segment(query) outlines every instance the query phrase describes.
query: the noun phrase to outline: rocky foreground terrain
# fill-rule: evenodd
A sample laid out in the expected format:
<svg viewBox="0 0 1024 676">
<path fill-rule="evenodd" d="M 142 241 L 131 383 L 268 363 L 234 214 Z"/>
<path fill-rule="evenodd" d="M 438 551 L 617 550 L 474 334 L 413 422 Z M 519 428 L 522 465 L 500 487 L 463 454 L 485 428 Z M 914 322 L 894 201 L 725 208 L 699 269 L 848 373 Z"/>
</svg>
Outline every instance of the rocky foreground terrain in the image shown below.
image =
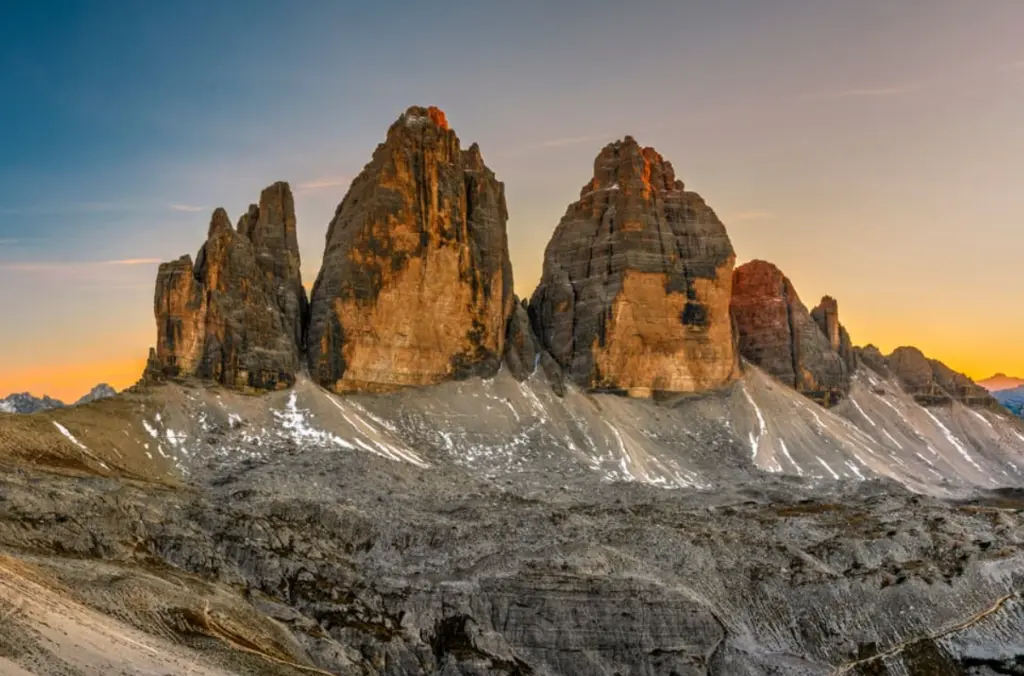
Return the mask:
<svg viewBox="0 0 1024 676">
<path fill-rule="evenodd" d="M 724 226 L 706 203 L 677 180 L 670 162 L 628 137 L 599 151 L 590 182 L 570 205 L 545 254 L 544 279 L 528 303 L 512 296 L 504 190 L 475 144 L 463 149 L 441 110 L 415 107 L 396 120 L 336 212 L 311 300 L 301 284 L 291 188 L 276 182 L 233 228 L 224 210 L 214 211 L 202 249 L 160 268 L 154 299 L 157 339 L 142 381 L 117 396 L 25 416 L 0 412 L 0 675 L 197 674 L 763 676 L 775 675 L 950 676 L 1024 673 L 1024 425 L 968 378 L 908 346 L 886 355 L 874 347 L 855 348 L 830 296 L 809 311 L 784 273 L 764 260 L 738 266 Z"/>
</svg>

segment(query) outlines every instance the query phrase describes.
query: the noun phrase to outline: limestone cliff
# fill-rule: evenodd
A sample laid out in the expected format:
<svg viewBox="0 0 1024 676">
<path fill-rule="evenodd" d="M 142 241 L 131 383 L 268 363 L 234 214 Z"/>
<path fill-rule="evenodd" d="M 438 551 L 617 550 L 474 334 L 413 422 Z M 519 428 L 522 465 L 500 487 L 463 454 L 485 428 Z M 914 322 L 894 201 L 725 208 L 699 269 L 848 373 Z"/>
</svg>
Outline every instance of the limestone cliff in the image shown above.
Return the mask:
<svg viewBox="0 0 1024 676">
<path fill-rule="evenodd" d="M 543 345 L 573 381 L 585 388 L 646 397 L 659 393 L 692 392 L 723 386 L 735 378 L 737 364 L 729 315 L 729 303 L 735 254 L 723 224 L 699 195 L 685 190 L 670 164 L 652 148 L 642 148 L 632 137 L 607 145 L 595 159 L 593 178 L 583 187 L 579 200 L 570 205 L 546 249 L 542 279 L 530 302 L 531 320 Z"/>
<path fill-rule="evenodd" d="M 194 262 L 188 255 L 159 267 L 153 306 L 158 328 L 156 348 L 151 352 L 146 375 L 150 379 L 193 377 L 214 380 L 225 386 L 245 391 L 278 389 L 293 384 L 299 369 L 306 300 L 301 281 L 293 201 L 288 184 L 278 183 L 263 191 L 259 206 L 252 206 L 236 232 L 223 209 L 214 210 L 207 237 Z"/>
<path fill-rule="evenodd" d="M 842 350 L 843 332 L 838 323 L 837 306 L 831 320 L 825 311 L 818 312 L 826 326 L 823 332 L 804 306 L 790 280 L 774 264 L 756 260 L 736 268 L 733 280 L 732 313 L 737 331 L 739 350 L 743 357 L 788 385 L 825 406 L 834 405 L 848 392 L 851 372 L 833 344 Z"/>
<path fill-rule="evenodd" d="M 505 187 L 485 164 L 477 144 L 464 151 L 440 109 L 412 107 L 395 122 L 339 206 L 327 234 L 323 266 L 313 289 L 307 347 L 311 375 L 322 385 L 336 391 L 378 391 L 437 383 L 448 379 L 492 374 L 501 366 L 508 320 L 513 311 L 512 270 L 507 252 Z"/>
</svg>

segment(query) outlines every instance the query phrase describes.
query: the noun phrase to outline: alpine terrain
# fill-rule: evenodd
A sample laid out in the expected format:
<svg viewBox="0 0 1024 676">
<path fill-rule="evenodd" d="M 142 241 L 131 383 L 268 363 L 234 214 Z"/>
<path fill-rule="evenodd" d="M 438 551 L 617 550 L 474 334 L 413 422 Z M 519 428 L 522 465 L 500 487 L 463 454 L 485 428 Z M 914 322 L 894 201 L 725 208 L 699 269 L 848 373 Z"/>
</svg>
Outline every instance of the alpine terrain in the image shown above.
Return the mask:
<svg viewBox="0 0 1024 676">
<path fill-rule="evenodd" d="M 342 200 L 328 228 L 322 266 L 308 299 L 301 279 L 294 200 L 288 183 L 274 183 L 235 223 L 217 208 L 198 254 L 161 265 L 155 284 L 155 344 L 139 384 L 115 396 L 24 415 L 0 412 L 0 673 L 13 675 L 202 674 L 725 676 L 950 676 L 1024 673 L 1024 425 L 978 384 L 908 345 L 888 355 L 848 334 L 836 298 L 802 299 L 785 271 L 761 259 L 739 265 L 724 222 L 660 154 L 628 136 L 601 149 L 545 250 L 541 282 L 529 299 L 514 296 L 504 185 L 478 145 L 464 146 L 440 109 L 412 107 L 395 121 Z"/>
</svg>

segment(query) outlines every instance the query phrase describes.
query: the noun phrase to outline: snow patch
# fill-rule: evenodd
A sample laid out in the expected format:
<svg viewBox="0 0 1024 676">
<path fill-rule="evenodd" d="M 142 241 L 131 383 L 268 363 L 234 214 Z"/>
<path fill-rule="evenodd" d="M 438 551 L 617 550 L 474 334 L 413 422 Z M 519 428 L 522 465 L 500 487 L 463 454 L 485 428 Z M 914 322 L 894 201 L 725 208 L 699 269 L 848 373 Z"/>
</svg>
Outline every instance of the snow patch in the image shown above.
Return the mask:
<svg viewBox="0 0 1024 676">
<path fill-rule="evenodd" d="M 155 440 L 159 440 L 159 434 L 157 430 L 145 420 L 142 420 L 142 424 L 149 435 Z M 159 414 L 157 417 L 159 421 Z"/>
</svg>

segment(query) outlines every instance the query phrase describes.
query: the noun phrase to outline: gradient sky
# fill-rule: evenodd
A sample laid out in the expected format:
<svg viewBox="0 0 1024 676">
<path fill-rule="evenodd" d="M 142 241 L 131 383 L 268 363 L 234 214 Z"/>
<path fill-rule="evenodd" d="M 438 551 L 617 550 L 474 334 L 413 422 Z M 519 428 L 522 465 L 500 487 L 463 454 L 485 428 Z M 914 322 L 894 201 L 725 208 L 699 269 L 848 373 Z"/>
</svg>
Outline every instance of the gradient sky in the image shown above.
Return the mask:
<svg viewBox="0 0 1024 676">
<path fill-rule="evenodd" d="M 1024 375 L 1024 313 L 1021 269 L 1024 233 L 1024 6 L 1022 0 L 725 0 L 549 1 L 349 2 L 344 0 L 119 2 L 5 2 L 0 33 L 0 395 L 25 390 L 73 399 L 100 380 L 122 388 L 137 379 L 154 336 L 152 293 L 157 261 L 197 252 L 214 206 L 226 206 L 233 221 L 273 180 L 290 180 L 296 195 L 304 279 L 315 278 L 330 215 L 392 121 L 411 104 L 441 106 L 464 144 L 479 141 L 486 161 L 506 185 L 510 216 L 508 227 L 518 293 L 528 296 L 539 278 L 544 246 L 565 209 L 591 177 L 593 158 L 603 144 L 630 133 L 668 158 L 689 188 L 702 193 L 726 224 L 741 262 L 760 257 L 780 265 L 810 307 L 826 292 L 839 298 L 842 318 L 857 344 L 875 343 L 885 350 L 909 343 L 977 378 L 999 371 Z"/>
</svg>

